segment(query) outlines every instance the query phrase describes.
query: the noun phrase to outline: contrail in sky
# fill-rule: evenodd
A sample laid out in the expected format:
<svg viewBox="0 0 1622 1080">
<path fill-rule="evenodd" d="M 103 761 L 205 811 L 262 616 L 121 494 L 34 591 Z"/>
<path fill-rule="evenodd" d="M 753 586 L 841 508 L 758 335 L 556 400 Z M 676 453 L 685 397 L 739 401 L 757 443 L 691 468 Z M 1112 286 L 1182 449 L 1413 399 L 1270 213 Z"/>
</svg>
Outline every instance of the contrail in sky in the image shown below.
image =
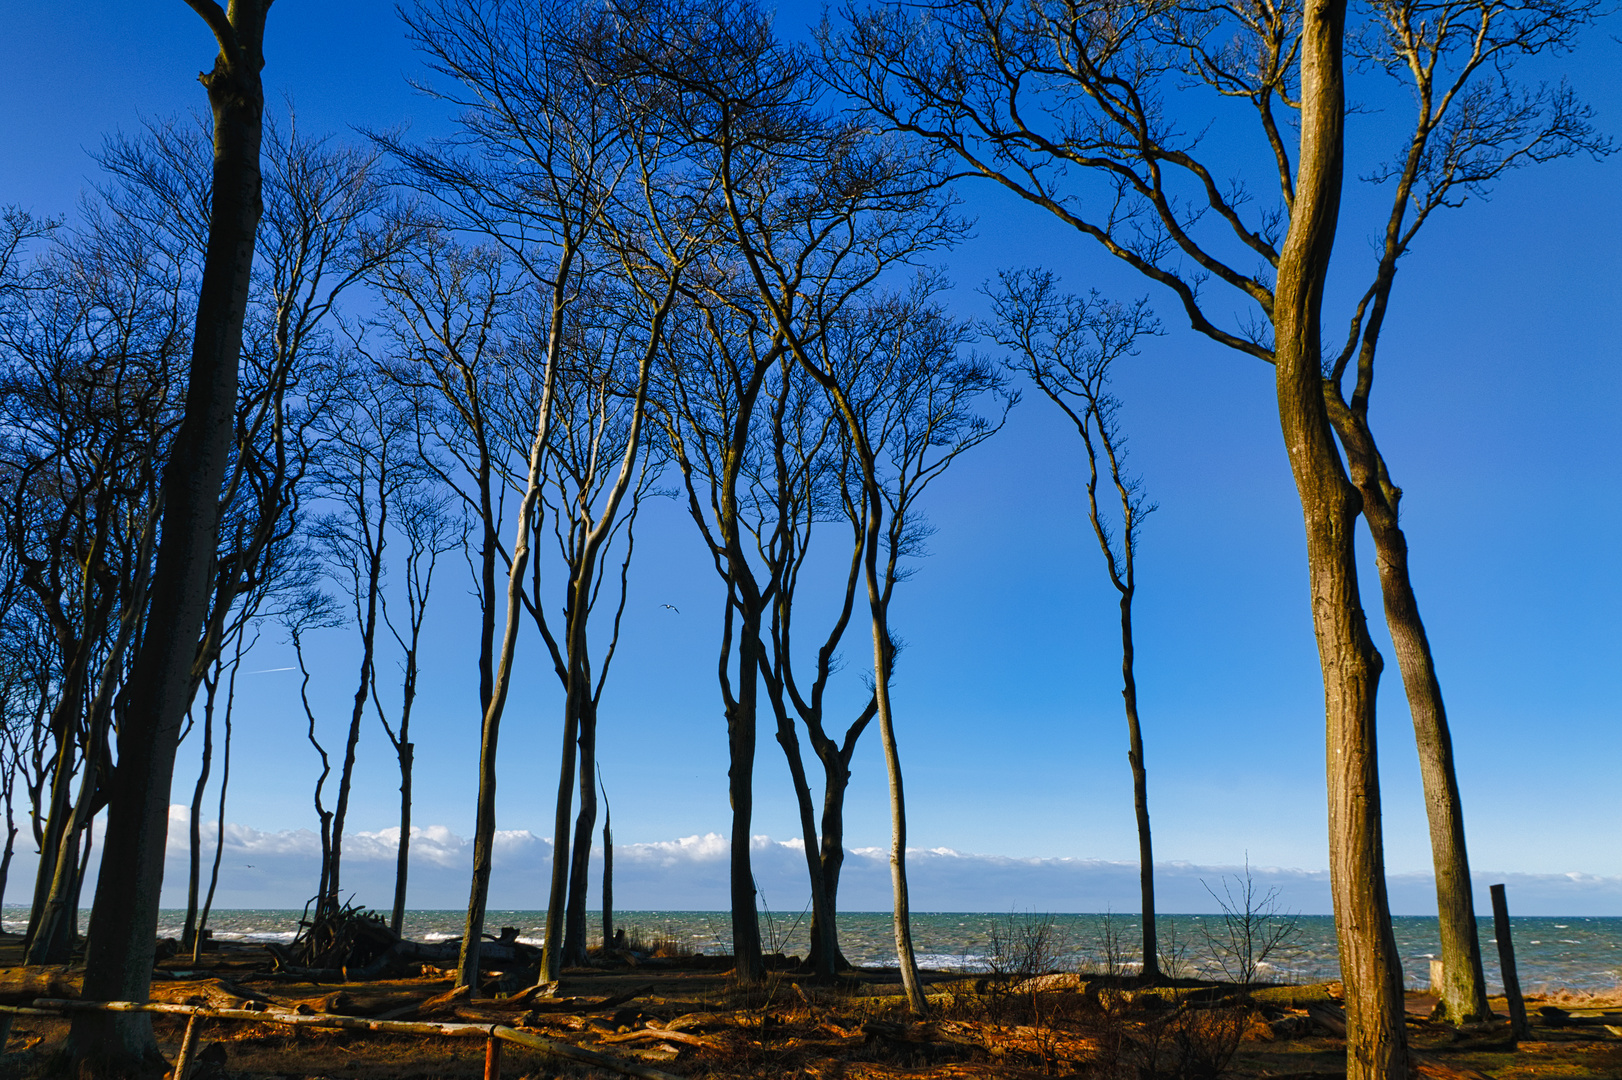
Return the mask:
<svg viewBox="0 0 1622 1080">
<path fill-rule="evenodd" d="M 245 673 L 249 675 L 267 673 L 296 670 L 294 666 L 288 666 L 284 667 L 280 667 L 267 669 L 263 669 L 251 672 Z"/>
</svg>

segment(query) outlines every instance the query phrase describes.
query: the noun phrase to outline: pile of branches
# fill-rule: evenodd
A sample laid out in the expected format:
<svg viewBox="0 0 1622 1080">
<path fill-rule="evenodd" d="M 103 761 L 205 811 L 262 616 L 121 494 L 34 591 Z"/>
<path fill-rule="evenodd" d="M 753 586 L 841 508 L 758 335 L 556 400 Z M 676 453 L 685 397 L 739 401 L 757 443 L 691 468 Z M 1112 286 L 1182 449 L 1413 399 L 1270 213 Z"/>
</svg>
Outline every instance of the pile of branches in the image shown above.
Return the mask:
<svg viewBox="0 0 1622 1080">
<path fill-rule="evenodd" d="M 318 907 L 313 917 L 301 920 L 299 934 L 286 950 L 285 963 L 296 967 L 314 969 L 334 969 L 367 968 L 397 945 L 400 940 L 389 927 L 381 915 L 351 902 L 338 906 L 327 904 Z"/>
</svg>

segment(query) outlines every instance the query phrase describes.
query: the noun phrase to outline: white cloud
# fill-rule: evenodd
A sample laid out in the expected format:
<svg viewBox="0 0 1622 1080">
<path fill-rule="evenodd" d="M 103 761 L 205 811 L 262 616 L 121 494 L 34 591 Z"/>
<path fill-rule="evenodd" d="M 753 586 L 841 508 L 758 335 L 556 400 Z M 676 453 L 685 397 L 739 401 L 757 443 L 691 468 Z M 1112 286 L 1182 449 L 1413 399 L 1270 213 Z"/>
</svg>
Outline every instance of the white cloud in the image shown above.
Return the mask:
<svg viewBox="0 0 1622 1080">
<path fill-rule="evenodd" d="M 939 847 L 907 851 L 912 907 L 919 911 L 1133 911 L 1138 907 L 1138 870 L 1134 862 L 977 854 Z M 624 909 L 721 910 L 728 906 L 729 841 L 724 834 L 712 832 L 663 840 L 621 843 L 615 847 L 616 904 Z M 309 828 L 274 831 L 227 823 L 218 908 L 300 908 L 315 890 L 319 870 L 320 836 Z M 1622 915 L 1622 879 L 1574 871 L 1562 874 L 1477 873 L 1478 911 L 1487 912 L 1487 883 L 1506 882 L 1515 914 Z M 470 840 L 441 825 L 413 826 L 409 904 L 415 908 L 458 908 L 464 906 L 472 855 Z M 544 908 L 551 861 L 551 841 L 522 828 L 497 832 L 490 901 L 492 908 L 530 910 Z M 398 828 L 351 832 L 344 839 L 343 891 L 367 906 L 386 907 L 392 900 Z M 751 836 L 751 859 L 762 898 L 776 912 L 798 911 L 808 900 L 803 841 Z M 1243 867 L 1167 862 L 1156 867 L 1157 900 L 1164 912 L 1209 912 L 1217 909 L 1206 884 L 1221 892 L 1221 878 L 1243 873 Z M 843 910 L 885 910 L 890 906 L 889 849 L 866 847 L 848 850 L 841 877 L 840 904 Z M 1278 888 L 1282 905 L 1308 914 L 1330 911 L 1327 871 L 1253 866 L 1251 876 L 1264 889 Z M 164 906 L 183 906 L 190 839 L 187 808 L 170 807 Z M 1434 912 L 1434 887 L 1428 874 L 1392 874 L 1387 879 L 1393 910 L 1400 915 Z M 212 859 L 217 825 L 207 821 L 202 828 L 205 874 Z M 11 882 L 30 881 L 27 851 L 19 851 Z M 600 879 L 600 850 L 593 850 L 593 894 Z M 13 888 L 12 901 L 22 900 L 21 888 Z"/>
</svg>

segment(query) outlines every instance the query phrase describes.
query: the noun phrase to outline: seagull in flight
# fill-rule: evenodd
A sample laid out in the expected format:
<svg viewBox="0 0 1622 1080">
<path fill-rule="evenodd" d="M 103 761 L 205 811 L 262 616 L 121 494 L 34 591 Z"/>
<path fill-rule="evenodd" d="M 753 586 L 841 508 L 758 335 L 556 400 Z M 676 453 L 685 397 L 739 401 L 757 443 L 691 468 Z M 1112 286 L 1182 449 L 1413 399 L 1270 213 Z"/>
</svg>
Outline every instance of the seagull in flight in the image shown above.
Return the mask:
<svg viewBox="0 0 1622 1080">
<path fill-rule="evenodd" d="M 672 611 L 679 615 L 680 613 L 679 609 L 674 605 L 665 602 L 661 607 Z"/>
</svg>

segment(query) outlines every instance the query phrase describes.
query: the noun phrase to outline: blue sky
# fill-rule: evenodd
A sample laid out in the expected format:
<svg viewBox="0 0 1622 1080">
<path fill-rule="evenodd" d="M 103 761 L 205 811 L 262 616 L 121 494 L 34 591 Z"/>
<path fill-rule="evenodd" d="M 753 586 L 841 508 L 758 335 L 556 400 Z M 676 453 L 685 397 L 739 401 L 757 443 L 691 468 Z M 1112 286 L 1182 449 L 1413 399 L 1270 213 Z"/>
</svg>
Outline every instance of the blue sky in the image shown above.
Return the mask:
<svg viewBox="0 0 1622 1080">
<path fill-rule="evenodd" d="M 1574 159 L 1510 176 L 1493 197 L 1433 221 L 1403 269 L 1386 334 L 1373 420 L 1400 486 L 1416 581 L 1451 712 L 1474 867 L 1509 874 L 1622 876 L 1616 769 L 1622 760 L 1618 480 L 1622 163 Z M 1254 864 L 1316 871 L 1326 865 L 1321 687 L 1307 610 L 1299 512 L 1278 435 L 1270 369 L 1176 329 L 1175 311 L 1151 292 L 1170 328 L 1118 373 L 1134 464 L 1162 509 L 1148 521 L 1140 561 L 1139 676 L 1158 858 L 1204 865 Z M 903 590 L 894 622 L 907 645 L 895 690 L 914 844 L 1007 858 L 1131 861 L 1136 851 L 1120 704 L 1115 604 L 1081 509 L 1075 437 L 1033 391 L 1000 434 L 931 489 L 932 552 Z M 721 594 L 681 507 L 665 502 L 647 510 L 621 654 L 604 707 L 602 765 L 621 842 L 661 843 L 727 829 L 724 729 L 713 674 Z M 213 62 L 207 31 L 183 3 L 29 4 L 6 0 L 0 12 L 8 31 L 0 85 L 0 202 L 71 217 L 103 134 L 206 104 L 194 76 Z M 409 123 L 418 135 L 444 130 L 440 108 L 405 85 L 416 64 L 388 3 L 278 0 L 266 46 L 269 92 L 292 97 L 307 131 Z M 465 579 L 447 565 L 421 701 L 416 820 L 465 835 L 471 827 L 477 720 Z M 270 632 L 242 676 L 237 770 L 227 820 L 275 833 L 314 824 L 304 777 L 315 775 L 286 665 L 291 657 Z M 1000 268 L 1037 263 L 1061 273 L 1068 287 L 1136 297 L 1145 287 L 1051 222 L 989 190 L 967 190 L 977 235 L 948 258 L 962 306 L 977 310 L 976 287 Z M 529 638 L 503 742 L 501 825 L 543 833 L 557 754 L 558 693 Z M 1380 731 L 1388 864 L 1398 874 L 1424 873 L 1429 861 L 1412 739 L 1394 663 L 1382 683 Z M 1614 26 L 1590 32 L 1580 52 L 1527 74 L 1572 79 L 1610 133 L 1622 133 Z M 846 827 L 851 847 L 883 846 L 889 834 L 881 763 L 872 737 L 858 756 Z M 352 827 L 380 831 L 395 819 L 394 768 L 379 730 L 366 730 Z M 756 832 L 781 842 L 798 834 L 784 766 L 764 724 L 759 757 Z M 314 686 L 336 725 L 351 678 L 343 632 L 333 632 Z M 1339 253 L 1364 259 L 1378 203 L 1353 190 Z M 1622 914 L 1622 891 L 1607 888 L 1575 900 L 1587 914 Z M 1353 151 L 1377 140 L 1390 110 L 1353 118 Z M 1383 646 L 1370 550 L 1363 550 L 1366 605 Z M 864 646 L 853 637 L 845 701 L 855 701 Z M 182 746 L 176 801 L 188 792 L 196 747 Z"/>
</svg>

